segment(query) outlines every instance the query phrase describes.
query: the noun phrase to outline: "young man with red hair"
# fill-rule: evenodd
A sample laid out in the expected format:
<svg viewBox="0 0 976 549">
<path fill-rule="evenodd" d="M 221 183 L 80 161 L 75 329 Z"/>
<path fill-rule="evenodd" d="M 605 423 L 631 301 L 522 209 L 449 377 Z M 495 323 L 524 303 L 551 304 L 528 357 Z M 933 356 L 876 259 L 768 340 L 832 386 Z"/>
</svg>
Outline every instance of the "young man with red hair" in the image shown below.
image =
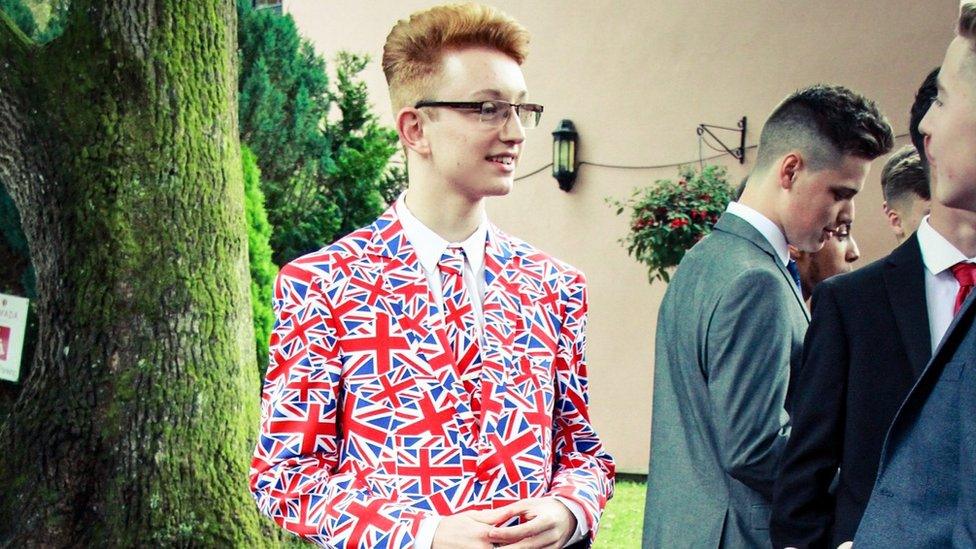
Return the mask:
<svg viewBox="0 0 976 549">
<path fill-rule="evenodd" d="M 586 285 L 581 272 L 500 231 L 486 219 L 485 198 L 509 193 L 527 129 L 537 125 L 543 107 L 529 102 L 521 64 L 527 52 L 528 34 L 517 22 L 492 8 L 469 4 L 431 8 L 398 23 L 387 38 L 383 60 L 400 140 L 406 152 L 409 184 L 406 193 L 373 224 L 283 267 L 277 282 L 274 303 L 277 319 L 271 341 L 271 362 L 264 388 L 261 431 L 251 471 L 251 486 L 261 510 L 289 531 L 329 547 L 559 547 L 592 539 L 605 503 L 612 493 L 614 465 L 589 422 L 585 361 Z"/>
</svg>

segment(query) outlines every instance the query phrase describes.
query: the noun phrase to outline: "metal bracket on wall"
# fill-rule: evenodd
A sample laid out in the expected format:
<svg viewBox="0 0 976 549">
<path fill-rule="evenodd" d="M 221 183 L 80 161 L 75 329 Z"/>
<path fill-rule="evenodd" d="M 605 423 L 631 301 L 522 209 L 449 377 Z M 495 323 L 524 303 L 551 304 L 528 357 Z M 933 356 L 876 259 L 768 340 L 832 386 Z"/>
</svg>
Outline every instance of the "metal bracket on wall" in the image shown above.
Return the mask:
<svg viewBox="0 0 976 549">
<path fill-rule="evenodd" d="M 700 123 L 696 131 L 699 139 L 703 139 L 705 132 L 720 144 L 719 145 L 730 155 L 739 160 L 740 164 L 744 164 L 745 158 L 745 146 L 747 127 L 747 119 L 744 115 L 738 122 L 738 127 L 734 128 Z M 734 149 L 730 149 L 711 129 L 722 130 L 739 133 L 740 141 L 739 146 Z"/>
</svg>

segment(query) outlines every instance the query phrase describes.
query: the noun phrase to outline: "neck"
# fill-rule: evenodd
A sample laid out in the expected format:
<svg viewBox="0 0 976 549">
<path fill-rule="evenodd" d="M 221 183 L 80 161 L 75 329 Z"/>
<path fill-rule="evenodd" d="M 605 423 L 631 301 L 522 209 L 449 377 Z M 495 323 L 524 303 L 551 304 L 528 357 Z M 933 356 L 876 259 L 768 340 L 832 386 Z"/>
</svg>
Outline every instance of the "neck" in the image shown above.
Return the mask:
<svg viewBox="0 0 976 549">
<path fill-rule="evenodd" d="M 968 258 L 976 257 L 976 212 L 951 208 L 939 205 L 933 200 L 929 223 L 935 230 Z"/>
<path fill-rule="evenodd" d="M 786 233 L 782 224 L 777 206 L 778 195 L 768 190 L 776 183 L 763 180 L 757 181 L 755 185 L 750 184 L 744 191 L 737 201 L 737 202 L 754 210 L 761 214 L 774 223 L 781 232 L 785 235 Z"/>
<path fill-rule="evenodd" d="M 405 203 L 412 214 L 428 228 L 449 242 L 459 242 L 463 241 L 472 235 L 481 223 L 485 216 L 483 199 L 478 199 L 473 201 L 449 192 L 442 192 L 423 186 L 410 185 L 405 196 Z"/>
</svg>

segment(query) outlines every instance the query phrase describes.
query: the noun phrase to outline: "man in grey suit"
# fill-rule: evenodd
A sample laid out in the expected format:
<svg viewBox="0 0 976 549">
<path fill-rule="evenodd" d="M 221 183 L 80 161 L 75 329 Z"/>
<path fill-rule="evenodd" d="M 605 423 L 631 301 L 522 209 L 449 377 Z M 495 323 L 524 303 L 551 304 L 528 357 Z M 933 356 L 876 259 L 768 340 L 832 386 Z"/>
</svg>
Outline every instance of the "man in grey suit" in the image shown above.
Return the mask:
<svg viewBox="0 0 976 549">
<path fill-rule="evenodd" d="M 762 129 L 755 168 L 739 201 L 731 203 L 710 234 L 686 254 L 671 281 L 659 313 L 656 344 L 651 454 L 643 534 L 643 547 L 768 547 L 769 504 L 778 460 L 789 430 L 784 404 L 790 365 L 798 363 L 809 316 L 800 292 L 796 268 L 789 258 L 788 244 L 802 251 L 817 252 L 838 226 L 852 222 L 854 197 L 862 187 L 871 161 L 891 149 L 893 138 L 889 125 L 874 103 L 843 87 L 818 85 L 794 92 L 774 110 Z"/>
<path fill-rule="evenodd" d="M 959 286 L 953 302 L 957 313 L 930 361 L 900 407 L 888 431 L 874 487 L 854 541 L 856 548 L 885 547 L 976 547 L 976 294 L 972 291 L 976 276 L 976 256 L 951 267 Z M 976 212 L 976 2 L 962 2 L 956 38 L 951 42 L 938 77 L 938 95 L 918 128 L 926 135 L 925 149 L 934 173 L 933 199 L 949 207 Z M 976 225 L 965 229 L 971 244 L 976 245 Z"/>
</svg>

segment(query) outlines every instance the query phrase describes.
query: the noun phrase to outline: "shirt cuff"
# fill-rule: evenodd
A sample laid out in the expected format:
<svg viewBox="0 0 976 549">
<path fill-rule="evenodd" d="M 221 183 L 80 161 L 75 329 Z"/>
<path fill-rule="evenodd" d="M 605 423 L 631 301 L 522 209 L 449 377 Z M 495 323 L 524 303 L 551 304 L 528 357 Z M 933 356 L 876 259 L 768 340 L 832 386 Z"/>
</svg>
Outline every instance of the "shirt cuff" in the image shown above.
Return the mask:
<svg viewBox="0 0 976 549">
<path fill-rule="evenodd" d="M 422 520 L 415 539 L 414 547 L 417 549 L 431 549 L 436 530 L 442 517 L 438 515 L 433 515 Z"/>
<path fill-rule="evenodd" d="M 584 512 L 581 506 L 574 501 L 558 496 L 552 496 L 566 506 L 576 519 L 576 529 L 573 535 L 567 542 L 565 546 L 571 545 L 580 541 L 589 533 L 589 529 Z"/>
</svg>

